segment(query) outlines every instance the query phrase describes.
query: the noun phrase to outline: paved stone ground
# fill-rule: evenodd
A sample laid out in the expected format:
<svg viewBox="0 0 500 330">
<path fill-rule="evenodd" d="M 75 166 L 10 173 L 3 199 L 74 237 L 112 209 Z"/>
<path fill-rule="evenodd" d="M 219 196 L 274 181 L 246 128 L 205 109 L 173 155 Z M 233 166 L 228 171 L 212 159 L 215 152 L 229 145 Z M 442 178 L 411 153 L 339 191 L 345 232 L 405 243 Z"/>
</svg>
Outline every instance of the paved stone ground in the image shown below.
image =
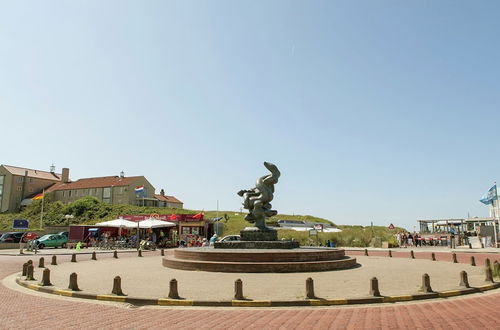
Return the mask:
<svg viewBox="0 0 500 330">
<path fill-rule="evenodd" d="M 500 293 L 487 293 L 443 300 L 436 300 L 424 302 L 388 305 L 369 305 L 356 307 L 247 309 L 158 308 L 129 308 L 109 303 L 94 303 L 29 294 L 0 285 L 0 329 L 56 329 L 60 328 L 71 329 L 146 329 L 157 328 L 180 329 L 273 329 L 277 328 L 286 329 L 444 329 L 500 329 Z M 16 257 L 0 256 L 0 277 L 3 278 L 19 270 L 28 257 Z M 468 261 L 470 254 L 459 255 L 459 261 Z M 475 255 L 481 264 L 488 255 Z M 440 253 L 437 258 L 451 258 L 450 254 Z M 416 253 L 417 258 L 427 256 Z M 407 257 L 409 252 L 405 251 L 402 256 Z M 59 259 L 69 260 L 68 255 Z"/>
<path fill-rule="evenodd" d="M 170 279 L 175 278 L 178 282 L 180 295 L 184 298 L 198 300 L 231 300 L 234 293 L 234 281 L 238 278 L 243 279 L 243 291 L 245 296 L 251 299 L 290 300 L 305 299 L 305 282 L 308 277 L 314 278 L 316 296 L 323 298 L 343 298 L 366 297 L 368 293 L 370 280 L 374 276 L 379 279 L 380 290 L 383 295 L 401 295 L 417 293 L 421 285 L 421 275 L 426 272 L 430 275 L 432 288 L 437 291 L 458 289 L 460 271 L 467 271 L 471 286 L 485 285 L 484 267 L 473 267 L 466 264 L 456 264 L 449 262 L 437 262 L 421 259 L 414 260 L 407 258 L 390 258 L 378 256 L 357 256 L 357 262 L 362 266 L 352 269 L 322 272 L 269 274 L 265 273 L 228 273 L 178 270 L 162 267 L 161 256 L 112 259 L 101 260 L 100 254 L 97 261 L 83 261 L 75 263 L 66 263 L 56 266 L 45 265 L 51 270 L 51 282 L 55 287 L 66 289 L 71 272 L 77 272 L 79 287 L 86 292 L 96 294 L 110 294 L 114 276 L 121 276 L 123 290 L 128 296 L 154 299 L 166 297 Z M 43 269 L 35 267 L 35 278 L 41 280 Z"/>
</svg>

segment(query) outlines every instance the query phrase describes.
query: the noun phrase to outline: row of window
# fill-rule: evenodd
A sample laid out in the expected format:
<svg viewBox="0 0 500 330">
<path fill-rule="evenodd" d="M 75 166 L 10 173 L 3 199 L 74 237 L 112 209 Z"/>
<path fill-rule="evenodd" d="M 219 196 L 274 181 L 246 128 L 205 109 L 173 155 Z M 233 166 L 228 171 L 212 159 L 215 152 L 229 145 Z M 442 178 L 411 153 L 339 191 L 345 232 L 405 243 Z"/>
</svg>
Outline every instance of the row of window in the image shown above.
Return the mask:
<svg viewBox="0 0 500 330">
<path fill-rule="evenodd" d="M 63 190 L 62 192 L 62 196 L 65 197 L 73 197 L 94 196 L 98 196 L 101 188 L 89 188 L 89 189 L 67 190 Z M 106 188 L 102 188 L 102 190 L 103 200 L 110 199 L 111 199 L 111 187 L 104 187 Z M 128 191 L 127 187 L 119 187 L 115 188 L 115 193 L 119 194 L 123 194 L 123 193 Z"/>
<path fill-rule="evenodd" d="M 24 181 L 24 177 L 20 176 L 17 181 L 19 182 L 17 183 L 23 183 Z M 28 183 L 30 183 L 30 184 L 34 182 L 34 178 L 30 178 L 32 177 L 28 178 Z"/>
<path fill-rule="evenodd" d="M 22 186 L 17 186 L 16 189 L 17 191 L 21 192 L 22 190 Z M 34 188 L 30 187 L 28 188 L 28 192 L 34 192 Z"/>
</svg>

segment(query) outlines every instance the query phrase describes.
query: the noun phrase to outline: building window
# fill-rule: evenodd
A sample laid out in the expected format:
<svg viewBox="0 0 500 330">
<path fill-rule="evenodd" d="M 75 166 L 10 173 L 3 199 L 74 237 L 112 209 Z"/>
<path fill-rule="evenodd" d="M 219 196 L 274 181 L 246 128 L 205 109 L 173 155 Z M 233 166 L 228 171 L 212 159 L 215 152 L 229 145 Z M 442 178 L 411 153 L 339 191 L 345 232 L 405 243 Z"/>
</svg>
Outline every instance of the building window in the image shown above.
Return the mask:
<svg viewBox="0 0 500 330">
<path fill-rule="evenodd" d="M 32 184 L 34 180 L 33 178 L 29 178 L 29 183 Z"/>
<path fill-rule="evenodd" d="M 17 191 L 22 191 L 22 186 L 17 186 L 17 190 L 16 188 Z"/>
<path fill-rule="evenodd" d="M 103 188 L 103 202 L 107 203 L 111 203 L 111 187 L 105 187 L 107 188 Z"/>
<path fill-rule="evenodd" d="M 28 190 L 29 192 L 33 192 L 33 188 L 31 187 L 29 187 Z"/>
<path fill-rule="evenodd" d="M 23 183 L 24 181 L 24 177 L 18 177 L 18 183 Z"/>
<path fill-rule="evenodd" d="M 72 194 L 71 190 L 68 190 L 68 197 L 71 197 Z"/>
</svg>

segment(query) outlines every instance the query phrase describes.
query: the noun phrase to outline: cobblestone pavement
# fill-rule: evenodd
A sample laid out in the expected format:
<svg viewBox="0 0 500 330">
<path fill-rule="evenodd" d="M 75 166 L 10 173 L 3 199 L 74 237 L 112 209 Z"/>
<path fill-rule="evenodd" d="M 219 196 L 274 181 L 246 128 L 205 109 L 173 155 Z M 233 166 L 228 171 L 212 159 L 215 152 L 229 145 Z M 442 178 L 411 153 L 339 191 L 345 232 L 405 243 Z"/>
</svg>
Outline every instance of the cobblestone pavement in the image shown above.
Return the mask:
<svg viewBox="0 0 500 330">
<path fill-rule="evenodd" d="M 85 329 L 89 328 L 104 329 L 149 329 L 154 328 L 177 329 L 322 329 L 437 329 L 500 329 L 500 293 L 487 293 L 444 300 L 437 300 L 415 303 L 387 305 L 368 305 L 352 307 L 290 308 L 228 309 L 188 308 L 190 309 L 156 307 L 152 308 L 123 307 L 122 305 L 102 304 L 67 299 L 59 299 L 38 295 L 26 294 L 0 284 L 0 329 Z M 19 271 L 22 265 L 29 257 L 0 256 L 0 279 Z M 487 255 L 475 254 L 478 265 L 483 265 L 486 257 L 496 260 L 496 255 Z M 457 254 L 459 262 L 469 262 L 470 253 Z M 450 253 L 436 253 L 438 260 L 451 260 Z M 409 251 L 394 252 L 394 256 L 409 257 Z M 430 253 L 421 253 L 415 252 L 416 258 L 430 258 Z M 69 256 L 59 256 L 59 261 L 69 261 Z M 386 255 L 387 252 L 379 251 L 376 255 Z M 348 252 L 355 255 L 363 252 Z"/>
</svg>

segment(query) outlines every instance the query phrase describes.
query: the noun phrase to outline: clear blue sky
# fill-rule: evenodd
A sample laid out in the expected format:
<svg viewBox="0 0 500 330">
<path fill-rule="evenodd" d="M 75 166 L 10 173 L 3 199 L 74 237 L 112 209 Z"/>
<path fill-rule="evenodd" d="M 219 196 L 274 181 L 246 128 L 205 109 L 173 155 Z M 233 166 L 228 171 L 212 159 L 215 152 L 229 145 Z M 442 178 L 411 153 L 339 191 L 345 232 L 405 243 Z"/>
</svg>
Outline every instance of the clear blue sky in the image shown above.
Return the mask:
<svg viewBox="0 0 500 330">
<path fill-rule="evenodd" d="M 500 1 L 60 1 L 0 1 L 0 111 L 2 139 L 0 163 L 40 169 L 70 167 L 72 179 L 94 176 L 117 175 L 123 169 L 127 175 L 145 175 L 157 189 L 179 197 L 188 209 L 215 209 L 217 199 L 222 210 L 237 210 L 241 206 L 237 190 L 253 187 L 256 178 L 266 173 L 261 163 L 266 160 L 277 164 L 282 173 L 273 205 L 279 212 L 322 216 L 341 224 L 387 225 L 391 222 L 411 229 L 419 218 L 487 216 L 487 208 L 477 201 L 499 177 L 500 151 L 497 137 L 500 120 Z"/>
</svg>

